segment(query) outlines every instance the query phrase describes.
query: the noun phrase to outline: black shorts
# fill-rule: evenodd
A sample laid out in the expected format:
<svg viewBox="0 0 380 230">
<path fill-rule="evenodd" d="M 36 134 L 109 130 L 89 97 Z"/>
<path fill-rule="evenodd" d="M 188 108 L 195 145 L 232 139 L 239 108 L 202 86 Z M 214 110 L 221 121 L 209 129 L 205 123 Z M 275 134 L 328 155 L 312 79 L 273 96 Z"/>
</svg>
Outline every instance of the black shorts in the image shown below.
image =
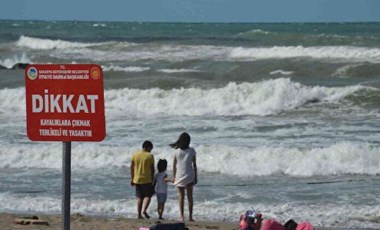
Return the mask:
<svg viewBox="0 0 380 230">
<path fill-rule="evenodd" d="M 149 184 L 135 184 L 135 189 L 136 191 L 135 196 L 138 198 L 152 197 L 154 193 L 154 189 L 152 183 L 147 183 Z"/>
</svg>

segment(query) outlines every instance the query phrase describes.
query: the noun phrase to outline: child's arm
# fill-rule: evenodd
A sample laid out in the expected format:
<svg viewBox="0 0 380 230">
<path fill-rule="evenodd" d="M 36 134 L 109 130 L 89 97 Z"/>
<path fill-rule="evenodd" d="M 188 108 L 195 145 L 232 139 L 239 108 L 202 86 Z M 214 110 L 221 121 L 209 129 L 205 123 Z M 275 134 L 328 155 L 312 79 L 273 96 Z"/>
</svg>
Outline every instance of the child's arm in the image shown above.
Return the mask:
<svg viewBox="0 0 380 230">
<path fill-rule="evenodd" d="M 174 179 L 170 178 L 166 175 L 165 174 L 164 180 L 165 182 L 169 182 L 174 183 Z"/>
</svg>

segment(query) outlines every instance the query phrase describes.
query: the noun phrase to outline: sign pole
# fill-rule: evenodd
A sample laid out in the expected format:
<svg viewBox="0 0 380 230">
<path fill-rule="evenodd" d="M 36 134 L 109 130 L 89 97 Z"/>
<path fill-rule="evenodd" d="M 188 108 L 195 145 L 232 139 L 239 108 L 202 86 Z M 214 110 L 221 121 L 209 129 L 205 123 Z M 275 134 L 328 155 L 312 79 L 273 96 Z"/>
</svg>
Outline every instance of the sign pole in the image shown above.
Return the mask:
<svg viewBox="0 0 380 230">
<path fill-rule="evenodd" d="M 62 175 L 63 176 L 62 181 L 62 230 L 70 230 L 70 206 L 71 184 L 71 142 L 63 142 L 63 146 Z"/>
</svg>

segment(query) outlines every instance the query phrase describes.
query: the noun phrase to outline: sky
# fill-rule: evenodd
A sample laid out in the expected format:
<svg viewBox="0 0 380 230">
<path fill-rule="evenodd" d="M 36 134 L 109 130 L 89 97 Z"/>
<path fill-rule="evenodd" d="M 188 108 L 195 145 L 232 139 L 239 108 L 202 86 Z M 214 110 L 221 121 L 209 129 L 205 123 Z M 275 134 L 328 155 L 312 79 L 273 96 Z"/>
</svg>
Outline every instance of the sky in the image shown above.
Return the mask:
<svg viewBox="0 0 380 230">
<path fill-rule="evenodd" d="M 162 22 L 282 22 L 380 22 L 380 0 L 6 0 L 1 2 L 0 13 L 0 19 L 47 20 L 105 21 Z"/>
</svg>

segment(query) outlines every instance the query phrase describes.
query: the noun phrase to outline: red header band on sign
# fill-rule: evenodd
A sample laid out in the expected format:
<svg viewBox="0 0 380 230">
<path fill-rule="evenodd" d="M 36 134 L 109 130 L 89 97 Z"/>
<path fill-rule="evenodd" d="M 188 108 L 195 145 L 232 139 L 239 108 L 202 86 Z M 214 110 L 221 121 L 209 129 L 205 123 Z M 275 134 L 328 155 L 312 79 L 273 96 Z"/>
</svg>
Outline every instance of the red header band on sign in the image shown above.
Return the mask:
<svg viewBox="0 0 380 230">
<path fill-rule="evenodd" d="M 103 83 L 103 73 L 100 65 L 90 64 L 80 64 L 42 65 L 37 64 L 33 65 L 28 65 L 25 71 L 27 136 L 34 141 L 102 141 L 106 136 L 105 127 L 104 92 Z"/>
</svg>

